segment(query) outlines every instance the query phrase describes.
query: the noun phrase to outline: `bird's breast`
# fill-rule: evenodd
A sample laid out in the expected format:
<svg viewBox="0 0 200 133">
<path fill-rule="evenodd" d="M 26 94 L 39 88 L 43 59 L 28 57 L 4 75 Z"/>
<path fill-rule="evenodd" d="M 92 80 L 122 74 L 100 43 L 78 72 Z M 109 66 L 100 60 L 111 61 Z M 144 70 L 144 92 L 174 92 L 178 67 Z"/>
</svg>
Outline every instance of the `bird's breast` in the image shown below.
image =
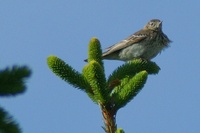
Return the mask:
<svg viewBox="0 0 200 133">
<path fill-rule="evenodd" d="M 141 58 L 149 60 L 153 58 L 162 51 L 162 50 L 165 46 L 160 43 L 155 41 L 156 42 L 143 43 L 145 42 L 141 43 L 138 43 L 131 45 L 130 46 L 123 49 L 119 52 L 119 58 L 122 60 L 126 61 L 131 60 L 135 58 Z"/>
</svg>

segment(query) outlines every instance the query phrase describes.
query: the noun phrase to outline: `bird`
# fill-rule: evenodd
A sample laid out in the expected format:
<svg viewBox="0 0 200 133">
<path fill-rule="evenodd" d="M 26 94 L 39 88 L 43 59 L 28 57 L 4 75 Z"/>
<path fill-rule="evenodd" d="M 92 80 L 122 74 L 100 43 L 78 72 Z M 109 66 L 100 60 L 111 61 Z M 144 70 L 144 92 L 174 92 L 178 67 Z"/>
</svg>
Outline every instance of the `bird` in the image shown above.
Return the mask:
<svg viewBox="0 0 200 133">
<path fill-rule="evenodd" d="M 105 52 L 103 52 L 102 57 L 102 59 L 110 60 L 114 60 L 129 61 L 134 59 L 139 58 L 146 60 L 150 60 L 157 56 L 163 50 L 169 46 L 169 45 L 172 41 L 163 33 L 162 28 L 162 21 L 158 19 L 152 19 L 140 30 L 131 35 L 125 39 L 107 48 Z"/>
</svg>

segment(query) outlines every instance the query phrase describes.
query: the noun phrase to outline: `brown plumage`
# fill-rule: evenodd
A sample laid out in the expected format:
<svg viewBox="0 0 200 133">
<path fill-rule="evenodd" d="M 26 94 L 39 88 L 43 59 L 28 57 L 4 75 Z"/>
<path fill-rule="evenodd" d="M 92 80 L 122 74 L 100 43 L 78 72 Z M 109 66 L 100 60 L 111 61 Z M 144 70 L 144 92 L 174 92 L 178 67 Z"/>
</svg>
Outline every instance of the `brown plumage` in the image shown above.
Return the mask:
<svg viewBox="0 0 200 133">
<path fill-rule="evenodd" d="M 131 60 L 135 58 L 141 58 L 149 60 L 153 58 L 165 48 L 169 46 L 167 45 L 171 42 L 168 38 L 162 31 L 162 21 L 161 21 L 157 19 L 152 19 L 144 26 L 145 27 L 127 38 L 116 44 L 112 46 L 107 48 L 106 50 L 107 51 L 102 54 L 103 59 L 116 60 L 121 60 L 126 61 Z"/>
</svg>

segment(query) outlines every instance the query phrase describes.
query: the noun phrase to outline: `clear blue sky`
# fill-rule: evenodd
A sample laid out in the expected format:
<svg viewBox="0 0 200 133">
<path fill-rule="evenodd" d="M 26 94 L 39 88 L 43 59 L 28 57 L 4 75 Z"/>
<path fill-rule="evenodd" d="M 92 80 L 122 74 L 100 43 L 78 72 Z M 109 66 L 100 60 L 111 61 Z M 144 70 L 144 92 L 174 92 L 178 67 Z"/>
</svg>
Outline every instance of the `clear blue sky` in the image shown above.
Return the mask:
<svg viewBox="0 0 200 133">
<path fill-rule="evenodd" d="M 87 56 L 87 48 L 90 38 L 95 37 L 99 38 L 103 49 L 123 39 L 142 28 L 150 19 L 155 18 L 163 20 L 163 30 L 173 42 L 169 48 L 153 59 L 161 68 L 161 70 L 158 75 L 149 76 L 147 83 L 141 92 L 124 108 L 120 109 L 117 115 L 117 121 L 118 127 L 122 127 L 127 133 L 195 133 L 200 132 L 200 52 L 200 32 L 199 28 L 200 20 L 200 2 L 197 0 L 192 0 L 188 1 L 184 0 L 171 1 L 153 0 L 129 0 L 125 1 L 103 0 L 99 1 L 89 0 L 36 0 L 32 1 L 28 0 L 13 1 L 9 0 L 0 0 L 0 69 L 16 64 L 19 65 L 27 65 L 32 69 L 33 73 L 31 77 L 27 82 L 28 89 L 25 94 L 14 97 L 0 99 L 0 106 L 4 107 L 19 123 L 25 133 L 76 133 L 80 132 L 87 133 L 100 133 L 104 132 L 101 127 L 103 124 L 102 117 L 98 106 L 93 103 L 83 92 L 74 88 L 54 75 L 49 69 L 46 62 L 46 58 L 50 55 L 55 55 L 62 59 L 80 72 L 85 64 L 83 61 Z M 104 61 L 107 76 L 118 66 L 124 63 L 120 61 Z"/>
</svg>

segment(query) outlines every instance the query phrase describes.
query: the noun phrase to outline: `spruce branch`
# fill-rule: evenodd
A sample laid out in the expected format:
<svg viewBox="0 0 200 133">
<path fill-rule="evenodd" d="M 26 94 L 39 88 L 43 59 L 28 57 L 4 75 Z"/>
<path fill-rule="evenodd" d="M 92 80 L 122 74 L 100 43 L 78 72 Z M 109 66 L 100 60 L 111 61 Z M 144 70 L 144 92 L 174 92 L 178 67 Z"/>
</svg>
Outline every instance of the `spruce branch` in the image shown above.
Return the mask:
<svg viewBox="0 0 200 133">
<path fill-rule="evenodd" d="M 109 77 L 108 79 L 108 83 L 112 82 L 114 80 L 118 79 L 120 80 L 126 76 L 133 76 L 137 73 L 141 71 L 145 70 L 149 73 L 147 74 L 156 74 L 158 73 L 160 69 L 159 66 L 155 65 L 157 64 L 153 62 L 140 59 L 135 59 L 126 63 L 121 66 L 120 66 L 115 70 L 113 72 Z"/>
<path fill-rule="evenodd" d="M 147 79 L 148 73 L 146 71 L 142 71 L 138 73 L 133 77 L 127 77 L 122 80 L 121 85 L 117 87 L 113 90 L 112 97 L 112 102 L 113 100 L 115 110 L 117 110 L 123 107 L 135 97 L 143 87 Z"/>
<path fill-rule="evenodd" d="M 117 130 L 115 133 L 125 133 L 122 128 L 120 128 L 118 129 Z"/>
<path fill-rule="evenodd" d="M 82 75 L 77 71 L 72 68 L 72 67 L 67 64 L 62 60 L 55 56 L 49 56 L 47 60 L 47 61 L 49 67 L 53 72 L 55 74 L 61 78 L 63 80 L 74 86 L 76 88 L 78 88 L 82 90 L 85 90 L 85 88 L 89 88 L 89 85 Z"/>
<path fill-rule="evenodd" d="M 9 67 L 3 70 L 0 70 L 0 96 L 14 96 L 21 93 L 25 92 L 26 88 L 25 83 L 26 79 L 31 75 L 31 72 L 29 68 L 25 66 L 20 67 L 18 66 L 14 66 L 11 68 Z"/>
<path fill-rule="evenodd" d="M 106 80 L 102 58 L 102 52 L 100 43 L 97 38 L 92 38 L 89 43 L 88 52 L 88 60 L 84 60 L 88 62 L 84 67 L 82 71 L 82 74 L 73 69 L 73 68 L 57 57 L 53 56 L 49 56 L 47 61 L 50 69 L 59 77 L 75 87 L 85 91 L 92 100 L 99 105 L 102 113 L 105 126 L 103 128 L 106 133 L 125 133 L 122 128 L 117 129 L 116 118 L 116 114 L 119 109 L 123 107 L 135 97 L 143 87 L 147 80 L 148 74 L 157 74 L 160 69 L 154 62 L 149 61 L 145 61 L 141 59 L 135 59 L 126 63 L 114 70 L 112 74 L 109 76 L 108 80 Z"/>
<path fill-rule="evenodd" d="M 93 60 L 97 61 L 103 68 L 102 53 L 102 49 L 101 48 L 100 41 L 96 38 L 92 38 L 89 43 L 88 48 L 88 60 L 87 58 L 88 62 L 89 62 Z"/>
<path fill-rule="evenodd" d="M 107 100 L 108 95 L 106 87 L 106 80 L 103 69 L 100 65 L 99 63 L 94 60 L 91 61 L 84 67 L 83 72 L 84 77 L 86 78 L 90 85 L 93 91 L 95 99 L 97 99 L 94 101 L 102 101 L 100 102 L 105 103 Z"/>
<path fill-rule="evenodd" d="M 6 69 L 2 70 L 0 70 L 0 96 L 15 96 L 24 92 L 25 92 L 26 88 L 25 82 L 27 78 L 31 75 L 31 71 L 28 67 L 24 66 L 15 66 L 11 67 L 7 67 Z M 0 133 L 21 133 L 21 128 L 20 130 L 19 126 L 13 119 L 4 109 L 0 107 Z"/>
<path fill-rule="evenodd" d="M 49 67 L 55 75 L 56 75 L 66 82 L 79 89 L 86 92 L 91 99 L 95 102 L 95 98 L 93 96 L 94 94 L 91 88 L 91 87 L 83 75 L 74 69 L 69 65 L 64 62 L 64 61 L 57 57 L 52 55 L 47 58 L 47 63 Z"/>
<path fill-rule="evenodd" d="M 21 130 L 19 126 L 13 119 L 4 109 L 0 107 L 0 133 L 21 133 Z"/>
<path fill-rule="evenodd" d="M 106 105 L 100 102 L 99 103 L 99 104 L 102 114 L 104 122 L 104 127 L 102 127 L 106 133 L 115 133 L 116 129 L 117 131 L 116 116 L 117 110 L 114 110 L 114 109 L 111 104 L 109 106 L 108 104 Z"/>
</svg>

